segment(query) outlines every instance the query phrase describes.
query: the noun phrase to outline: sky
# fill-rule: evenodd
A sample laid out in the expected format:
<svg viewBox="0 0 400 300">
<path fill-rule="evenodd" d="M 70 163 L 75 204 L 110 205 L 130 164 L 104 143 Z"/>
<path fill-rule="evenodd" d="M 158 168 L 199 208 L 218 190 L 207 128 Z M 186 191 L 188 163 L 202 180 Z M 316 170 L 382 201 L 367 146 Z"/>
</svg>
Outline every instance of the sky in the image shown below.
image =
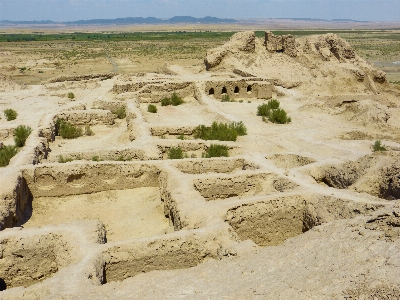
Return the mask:
<svg viewBox="0 0 400 300">
<path fill-rule="evenodd" d="M 129 17 L 146 17 L 169 18 L 176 16 L 186 16 L 201 17 L 210 16 L 224 18 L 244 19 L 249 18 L 301 18 L 336 19 L 349 19 L 367 21 L 400 21 L 400 0 L 0 0 L 0 20 L 25 21 L 39 20 L 68 21 L 96 19 L 109 19 Z"/>
</svg>

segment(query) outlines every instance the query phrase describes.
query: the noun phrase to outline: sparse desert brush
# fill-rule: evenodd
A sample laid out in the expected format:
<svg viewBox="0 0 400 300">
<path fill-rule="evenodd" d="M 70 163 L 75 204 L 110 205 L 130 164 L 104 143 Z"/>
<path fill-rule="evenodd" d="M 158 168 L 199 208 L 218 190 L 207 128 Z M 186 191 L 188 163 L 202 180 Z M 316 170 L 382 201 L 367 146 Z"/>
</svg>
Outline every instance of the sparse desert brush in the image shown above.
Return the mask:
<svg viewBox="0 0 400 300">
<path fill-rule="evenodd" d="M 14 145 L 4 145 L 0 147 L 0 167 L 4 167 L 8 165 L 12 157 L 13 157 L 17 154 L 18 150 L 18 147 Z"/>
<path fill-rule="evenodd" d="M 100 156 L 93 156 L 92 159 L 92 161 L 95 161 L 98 162 L 102 160 L 98 157 Z"/>
<path fill-rule="evenodd" d="M 174 92 L 170 98 L 164 98 L 161 100 L 161 104 L 162 106 L 166 106 L 171 105 L 176 106 L 180 105 L 184 103 L 183 99 L 175 92 Z"/>
<path fill-rule="evenodd" d="M 210 140 L 231 141 L 236 141 L 237 137 L 238 136 L 247 134 L 247 129 L 242 122 L 234 122 L 230 124 L 213 122 L 210 128 L 204 125 L 200 125 L 195 129 L 194 134 L 194 138 L 199 138 L 205 140 Z"/>
<path fill-rule="evenodd" d="M 16 119 L 18 115 L 16 111 L 12 109 L 6 109 L 5 111 L 4 109 L 4 114 L 7 120 L 7 121 L 11 121 Z"/>
<path fill-rule="evenodd" d="M 207 151 L 203 153 L 202 157 L 204 158 L 221 157 L 228 157 L 229 155 L 229 151 L 227 146 L 218 144 L 211 144 Z"/>
<path fill-rule="evenodd" d="M 181 140 L 185 140 L 185 135 L 181 134 L 180 136 L 179 134 L 177 138 Z"/>
<path fill-rule="evenodd" d="M 27 139 L 32 131 L 32 129 L 28 126 L 23 125 L 19 125 L 14 131 L 14 137 L 15 145 L 18 147 L 22 147 L 24 146 Z"/>
<path fill-rule="evenodd" d="M 168 152 L 168 158 L 171 159 L 183 159 L 184 157 L 182 149 L 179 147 L 171 147 Z"/>
<path fill-rule="evenodd" d="M 153 113 L 157 113 L 157 107 L 155 105 L 151 104 L 149 104 L 147 110 L 148 112 Z"/>
<path fill-rule="evenodd" d="M 117 115 L 117 118 L 120 119 L 124 119 L 126 116 L 126 109 L 123 107 L 121 107 L 111 112 L 116 115 Z"/>
<path fill-rule="evenodd" d="M 287 114 L 283 109 L 279 108 L 280 104 L 279 100 L 274 99 L 272 99 L 267 102 L 257 107 L 257 114 L 258 116 L 262 116 L 263 122 L 267 119 L 271 122 L 279 124 L 284 124 L 289 123 L 291 122 L 291 118 L 287 116 Z"/>
<path fill-rule="evenodd" d="M 228 94 L 226 94 L 222 96 L 221 102 L 235 102 L 233 98 L 232 100 Z"/>
<path fill-rule="evenodd" d="M 72 125 L 68 122 L 66 122 L 63 120 L 58 119 L 56 123 L 56 128 L 58 128 L 58 134 L 64 139 L 73 139 L 82 136 L 82 128 L 76 127 Z"/>
<path fill-rule="evenodd" d="M 132 157 L 128 156 L 129 157 L 119 156 L 120 157 L 116 158 L 116 161 L 131 161 L 132 159 Z"/>
<path fill-rule="evenodd" d="M 61 154 L 58 159 L 59 164 L 60 163 L 64 163 L 71 162 L 74 160 L 70 157 L 68 159 L 67 157 L 63 157 Z"/>
<path fill-rule="evenodd" d="M 70 92 L 67 94 L 67 97 L 72 100 L 72 99 L 76 98 L 75 97 L 74 93 Z"/>
<path fill-rule="evenodd" d="M 373 152 L 381 151 L 385 151 L 387 150 L 384 145 L 382 145 L 380 140 L 376 140 L 373 146 Z"/>
<path fill-rule="evenodd" d="M 93 136 L 94 134 L 93 130 L 91 129 L 90 125 L 85 125 L 85 135 L 88 136 Z"/>
</svg>

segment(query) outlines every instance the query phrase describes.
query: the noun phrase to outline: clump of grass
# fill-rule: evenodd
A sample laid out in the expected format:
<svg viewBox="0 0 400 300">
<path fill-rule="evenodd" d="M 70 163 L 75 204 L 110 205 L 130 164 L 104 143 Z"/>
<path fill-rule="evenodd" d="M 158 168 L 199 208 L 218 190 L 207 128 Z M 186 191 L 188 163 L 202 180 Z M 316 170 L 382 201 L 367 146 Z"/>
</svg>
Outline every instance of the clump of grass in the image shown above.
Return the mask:
<svg viewBox="0 0 400 300">
<path fill-rule="evenodd" d="M 12 109 L 6 109 L 5 111 L 4 109 L 4 114 L 7 120 L 7 121 L 11 121 L 16 119 L 18 115 L 16 111 Z"/>
<path fill-rule="evenodd" d="M 281 124 L 291 123 L 291 118 L 287 116 L 287 114 L 283 109 L 279 108 L 280 104 L 279 100 L 273 99 L 272 99 L 267 102 L 257 107 L 257 115 L 263 117 L 263 121 L 264 121 L 268 120 L 274 123 Z"/>
<path fill-rule="evenodd" d="M 121 107 L 111 112 L 114 114 L 116 114 L 118 119 L 124 119 L 126 116 L 126 109 L 123 107 Z"/>
<path fill-rule="evenodd" d="M 70 99 L 74 99 L 75 97 L 74 93 L 70 92 L 67 94 L 67 97 Z"/>
<path fill-rule="evenodd" d="M 67 157 L 63 157 L 61 154 L 58 159 L 59 164 L 60 163 L 64 163 L 71 162 L 74 160 L 70 157 L 68 159 Z"/>
<path fill-rule="evenodd" d="M 58 119 L 56 122 L 56 127 L 58 130 L 58 134 L 64 139 L 73 139 L 82 136 L 82 129 L 74 126 L 72 125 L 68 122 L 66 122 L 63 120 Z"/>
<path fill-rule="evenodd" d="M 14 131 L 14 141 L 16 146 L 18 147 L 22 147 L 24 146 L 27 139 L 32 131 L 32 129 L 28 126 L 23 125 L 19 125 Z"/>
<path fill-rule="evenodd" d="M 246 135 L 248 130 L 242 122 L 234 122 L 230 124 L 213 122 L 212 127 L 207 127 L 204 125 L 200 125 L 195 129 L 194 134 L 194 138 L 199 138 L 205 140 L 210 140 L 231 141 L 236 141 L 237 136 Z"/>
<path fill-rule="evenodd" d="M 182 149 L 179 147 L 171 147 L 168 152 L 168 158 L 171 159 L 183 159 L 184 157 Z"/>
<path fill-rule="evenodd" d="M 202 154 L 202 158 L 223 157 L 228 157 L 229 155 L 228 147 L 224 145 L 216 144 L 211 144 L 207 151 Z"/>
<path fill-rule="evenodd" d="M 185 135 L 182 134 L 177 137 L 177 138 L 181 140 L 185 140 Z"/>
<path fill-rule="evenodd" d="M 380 140 L 376 140 L 373 146 L 373 152 L 381 151 L 385 151 L 387 150 L 384 145 L 382 145 Z"/>
<path fill-rule="evenodd" d="M 153 113 L 157 113 L 157 107 L 155 105 L 151 104 L 149 104 L 147 110 L 148 112 Z"/>
<path fill-rule="evenodd" d="M 18 150 L 18 147 L 14 145 L 4 145 L 0 147 L 0 167 L 4 167 L 8 165 L 12 157 L 13 157 L 17 154 Z"/>
<path fill-rule="evenodd" d="M 133 159 L 130 157 L 126 157 L 126 158 L 122 156 L 120 156 L 115 160 L 118 161 L 130 161 Z"/>
<path fill-rule="evenodd" d="M 226 94 L 222 96 L 221 102 L 235 102 L 233 98 L 232 100 L 228 94 Z"/>
<path fill-rule="evenodd" d="M 98 157 L 100 156 L 93 156 L 92 159 L 92 161 L 95 161 L 98 162 L 102 160 Z"/>
<path fill-rule="evenodd" d="M 174 92 L 170 98 L 164 98 L 161 100 L 161 104 L 162 106 L 166 106 L 171 105 L 176 106 L 180 105 L 184 103 L 183 99 L 175 92 Z"/>
<path fill-rule="evenodd" d="M 90 125 L 85 125 L 85 135 L 88 136 L 93 136 L 94 134 L 93 130 L 90 128 Z"/>
</svg>

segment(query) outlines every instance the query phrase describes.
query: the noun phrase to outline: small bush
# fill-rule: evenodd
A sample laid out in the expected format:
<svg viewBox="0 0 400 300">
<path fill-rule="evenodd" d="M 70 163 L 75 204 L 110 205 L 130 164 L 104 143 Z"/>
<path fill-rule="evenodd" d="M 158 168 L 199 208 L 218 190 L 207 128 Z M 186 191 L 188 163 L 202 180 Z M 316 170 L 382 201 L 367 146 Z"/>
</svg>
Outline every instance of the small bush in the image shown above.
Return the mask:
<svg viewBox="0 0 400 300">
<path fill-rule="evenodd" d="M 8 165 L 12 157 L 13 157 L 17 154 L 18 150 L 18 147 L 13 145 L 3 145 L 0 149 L 0 167 L 4 167 Z"/>
<path fill-rule="evenodd" d="M 177 137 L 177 138 L 181 140 L 185 140 L 185 136 L 182 134 Z"/>
<path fill-rule="evenodd" d="M 121 107 L 114 111 L 111 112 L 114 114 L 116 114 L 118 119 L 124 119 L 126 116 L 126 111 L 124 107 Z"/>
<path fill-rule="evenodd" d="M 92 161 L 96 161 L 97 162 L 101 161 L 99 157 L 100 156 L 93 156 L 92 159 Z"/>
<path fill-rule="evenodd" d="M 4 109 L 4 114 L 8 122 L 9 121 L 14 120 L 16 119 L 18 114 L 17 113 L 15 110 L 11 109 L 6 109 L 5 111 Z"/>
<path fill-rule="evenodd" d="M 266 117 L 270 121 L 274 123 L 283 124 L 289 123 L 291 122 L 291 118 L 287 116 L 287 114 L 284 110 L 279 108 L 280 104 L 278 100 L 274 99 L 272 99 L 267 102 L 257 107 L 257 115 L 263 117 L 263 121 L 266 121 Z"/>
<path fill-rule="evenodd" d="M 90 128 L 90 125 L 85 125 L 85 135 L 88 136 L 93 136 L 94 134 L 93 130 Z"/>
<path fill-rule="evenodd" d="M 148 107 L 147 111 L 151 113 L 157 113 L 157 107 L 155 105 L 151 104 L 149 104 Z"/>
<path fill-rule="evenodd" d="M 60 136 L 64 139 L 73 139 L 82 136 L 82 129 L 74 126 L 69 123 L 62 120 L 57 120 L 56 124 L 56 128 L 58 124 L 58 132 Z"/>
<path fill-rule="evenodd" d="M 70 156 L 69 158 L 65 157 L 65 158 L 61 155 L 60 154 L 58 161 L 59 163 L 63 163 L 72 162 L 73 160 Z"/>
<path fill-rule="evenodd" d="M 120 156 L 115 160 L 118 161 L 130 161 L 133 159 L 130 157 L 129 156 L 125 158 L 126 157 Z"/>
<path fill-rule="evenodd" d="M 222 157 L 228 157 L 229 155 L 228 147 L 224 145 L 215 144 L 211 144 L 210 146 L 205 153 L 204 152 L 202 156 L 203 158 Z"/>
<path fill-rule="evenodd" d="M 24 146 L 27 139 L 32 131 L 32 129 L 28 126 L 23 125 L 19 125 L 14 131 L 14 137 L 15 145 L 19 147 L 23 147 Z"/>
<path fill-rule="evenodd" d="M 180 147 L 174 148 L 175 147 L 171 147 L 168 152 L 168 158 L 171 159 L 183 159 L 184 155 L 183 157 L 183 152 L 181 148 Z"/>
<path fill-rule="evenodd" d="M 221 123 L 213 122 L 212 127 L 207 127 L 204 125 L 200 125 L 195 129 L 194 134 L 194 138 L 199 138 L 205 140 L 210 140 L 231 141 L 236 141 L 238 135 L 247 135 L 247 130 L 242 122 L 234 122 L 230 124 Z"/>
<path fill-rule="evenodd" d="M 386 151 L 386 149 L 384 145 L 382 145 L 380 140 L 376 140 L 373 146 L 373 152 L 380 151 Z"/>
<path fill-rule="evenodd" d="M 183 99 L 176 93 L 174 92 L 172 96 L 169 98 L 164 98 L 161 100 L 161 104 L 162 106 L 166 106 L 171 105 L 176 106 L 180 105 L 184 103 Z"/>
<path fill-rule="evenodd" d="M 226 94 L 222 96 L 221 102 L 234 102 L 234 100 L 230 98 L 231 97 L 227 94 Z"/>
<path fill-rule="evenodd" d="M 74 99 L 75 97 L 74 93 L 70 92 L 69 92 L 67 96 L 69 99 Z"/>
</svg>

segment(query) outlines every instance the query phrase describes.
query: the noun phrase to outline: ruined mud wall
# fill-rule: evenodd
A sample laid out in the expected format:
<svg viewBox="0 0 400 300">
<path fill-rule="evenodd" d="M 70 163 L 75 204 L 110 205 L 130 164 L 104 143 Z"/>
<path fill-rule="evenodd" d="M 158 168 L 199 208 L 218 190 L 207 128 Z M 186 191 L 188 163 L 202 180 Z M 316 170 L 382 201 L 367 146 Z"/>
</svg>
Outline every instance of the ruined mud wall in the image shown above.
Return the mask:
<svg viewBox="0 0 400 300">
<path fill-rule="evenodd" d="M 282 52 L 292 57 L 296 57 L 297 55 L 297 51 L 295 38 L 291 35 L 276 36 L 271 32 L 266 30 L 265 35 L 265 46 L 268 52 Z"/>
<path fill-rule="evenodd" d="M 272 97 L 273 87 L 270 83 L 265 81 L 260 82 L 240 80 L 238 81 L 210 81 L 206 82 L 205 87 L 205 92 L 206 94 L 215 98 L 220 99 L 225 95 L 229 95 L 230 98 L 270 98 Z"/>
<path fill-rule="evenodd" d="M 84 194 L 110 190 L 120 190 L 131 189 L 141 187 L 158 187 L 159 169 L 153 165 L 142 164 L 133 162 L 131 163 L 88 163 L 79 162 L 75 164 L 42 166 L 34 168 L 24 169 L 22 174 L 28 185 L 33 197 L 59 197 L 63 196 Z"/>
</svg>

